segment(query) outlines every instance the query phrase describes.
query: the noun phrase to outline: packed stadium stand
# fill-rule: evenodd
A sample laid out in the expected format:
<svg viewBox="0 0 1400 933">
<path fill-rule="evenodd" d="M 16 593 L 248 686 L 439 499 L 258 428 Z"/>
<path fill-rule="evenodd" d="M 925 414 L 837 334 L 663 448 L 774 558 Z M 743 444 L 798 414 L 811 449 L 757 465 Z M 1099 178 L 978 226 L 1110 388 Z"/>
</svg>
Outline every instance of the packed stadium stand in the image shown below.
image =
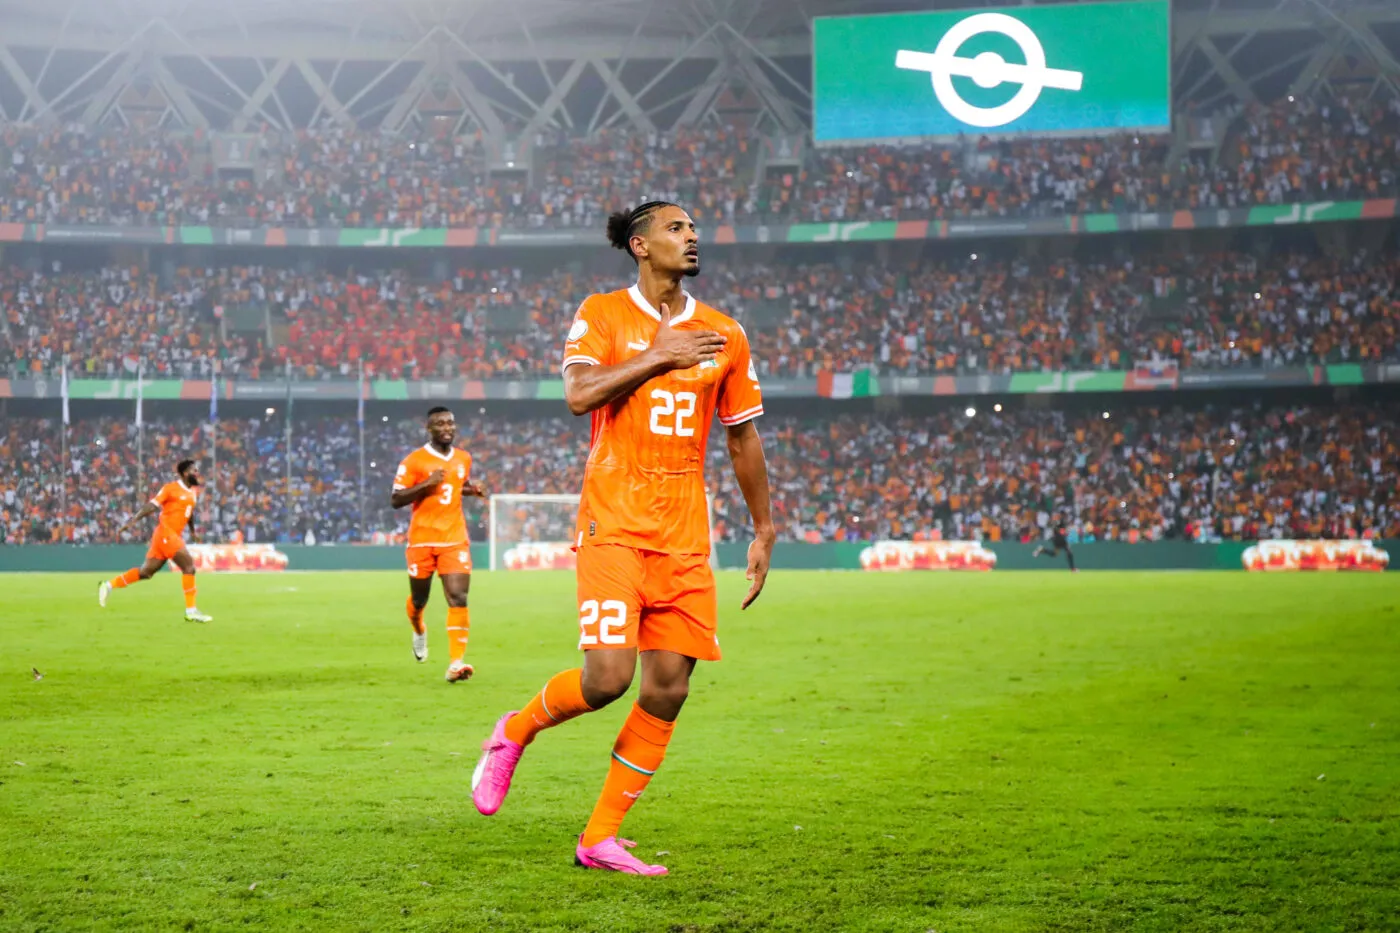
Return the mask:
<svg viewBox="0 0 1400 933">
<path fill-rule="evenodd" d="M 698 39 L 671 70 L 580 65 L 570 27 L 601 41 L 591 18 L 536 24 L 538 36 L 489 17 L 495 47 L 538 57 L 543 83 L 522 67 L 505 83 L 476 67 L 341 36 L 335 54 L 422 69 L 409 85 L 349 74 L 340 83 L 290 58 L 248 86 L 171 66 L 112 74 L 110 93 L 85 97 L 79 69 L 29 94 L 0 80 L 0 436 L 17 472 L 2 494 L 5 541 L 103 542 L 178 451 L 212 460 L 208 394 L 224 397 L 209 536 L 354 542 L 395 534 L 403 521 L 383 507 L 384 471 L 418 440 L 426 404 L 487 396 L 526 400 L 500 424 L 464 418 L 463 439 L 499 492 L 576 492 L 586 452 L 586 422 L 562 419 L 557 386 L 561 338 L 584 295 L 625 285 L 631 264 L 602 248 L 606 213 L 657 196 L 685 204 L 706 239 L 696 293 L 745 325 L 761 381 L 791 384 L 763 422 L 783 538 L 799 542 L 938 535 L 1020 541 L 1065 518 L 1081 540 L 1397 534 L 1395 402 L 1384 384 L 1400 377 L 1400 247 L 1391 224 L 1400 190 L 1400 97 L 1386 61 L 1323 55 L 1352 41 L 1343 29 L 1288 8 L 1239 14 L 1297 39 L 1285 62 L 1213 43 L 1241 20 L 1203 17 L 1189 2 L 1179 12 L 1173 126 L 1086 136 L 981 135 L 891 143 L 816 144 L 811 118 L 809 34 L 778 17 L 755 22 L 746 40 L 768 77 Z M 1192 399 L 1104 397 L 1083 405 L 990 403 L 1012 375 L 1117 374 L 1145 372 L 1144 388 L 1193 389 Z M 290 449 L 275 403 L 288 382 L 345 388 L 363 375 L 392 413 L 370 418 L 363 452 L 352 412 L 356 389 L 297 416 Z M 742 538 L 744 508 L 714 449 L 714 514 L 723 539 Z M 131 398 L 136 378 L 164 381 L 166 405 L 139 430 L 109 400 Z M 863 373 L 889 378 L 881 410 L 844 408 L 832 381 Z M 250 64 L 279 41 L 275 16 L 218 47 Z M 843 244 L 837 224 L 928 221 L 910 240 L 892 223 L 880 243 Z M 57 406 L 66 378 L 88 382 L 62 444 Z M 832 226 L 802 243 L 769 236 L 789 223 Z M 901 405 L 900 392 L 968 395 L 938 407 Z M 441 227 L 461 234 L 421 243 L 434 249 L 394 250 L 406 238 Z M 150 54 L 175 61 L 190 47 L 153 37 Z M 999 221 L 952 243 L 950 221 Z M 1162 228 L 1113 219 L 1149 211 Z M 1327 387 L 1283 398 L 1274 384 Z M 68 475 L 65 516 L 54 488 Z M 714 60 L 710 79 L 685 70 Z M 360 453 L 368 464 L 362 515 Z M 70 40 L 54 22 L 54 48 Z"/>
<path fill-rule="evenodd" d="M 1068 522 L 1075 540 L 1117 540 L 1400 537 L 1400 408 L 1386 404 L 1337 407 L 1280 405 L 1163 410 L 981 412 L 971 417 L 953 410 L 925 416 L 768 417 L 763 424 L 780 537 L 792 541 L 897 539 L 932 533 L 951 539 L 1038 540 L 1055 520 Z M 279 419 L 226 418 L 218 424 L 216 469 L 208 423 L 192 419 L 147 424 L 145 489 L 139 488 L 134 430 L 129 417 L 81 420 L 70 427 L 70 468 L 82 481 L 73 485 L 65 520 L 58 509 L 56 425 L 51 419 L 9 418 L 0 434 L 0 456 L 18 469 L 18 481 L 0 495 L 0 523 L 6 543 L 117 541 L 115 530 L 179 456 L 200 454 L 211 490 L 202 536 L 221 541 L 239 532 L 246 541 L 350 542 L 400 534 L 407 520 L 386 507 L 394 466 L 424 437 L 419 419 L 368 425 L 365 525 L 360 522 L 357 425 L 352 418 L 309 418 L 292 433 L 290 497 L 286 495 L 285 435 Z M 572 493 L 580 487 L 587 450 L 586 421 L 555 416 L 522 420 L 482 420 L 463 414 L 460 444 L 473 453 L 478 474 L 493 493 Z M 710 449 L 710 475 L 719 539 L 743 540 L 748 516 L 719 444 Z M 483 509 L 472 508 L 473 536 L 485 540 Z M 560 541 L 571 537 L 568 525 L 553 529 Z"/>
<path fill-rule="evenodd" d="M 954 144 L 805 148 L 797 166 L 760 172 L 758 135 L 732 124 L 665 132 L 605 131 L 588 136 L 539 133 L 532 146 L 535 172 L 489 172 L 479 141 L 423 133 L 394 137 L 342 127 L 261 135 L 257 144 L 262 176 L 218 179 L 209 136 L 187 132 L 104 127 L 7 125 L 0 134 L 0 222 L 307 227 L 600 227 L 607 213 L 630 203 L 641 192 L 691 205 L 701 224 L 987 217 L 1231 207 L 1313 200 L 1395 197 L 1400 176 L 1400 103 L 1338 97 L 1322 103 L 1300 98 L 1238 112 L 1217 160 L 1192 153 L 1171 162 L 1169 137 L 1126 135 L 1087 139 L 978 139 Z"/>
<path fill-rule="evenodd" d="M 1400 332 L 1400 256 L 1393 248 L 1378 256 L 1287 252 L 1260 255 L 1240 251 L 1055 260 L 986 258 L 900 263 L 756 263 L 718 258 L 696 287 L 701 296 L 747 325 L 760 373 L 782 377 L 865 367 L 901 374 L 1119 369 L 1150 358 L 1202 369 L 1378 362 L 1395 360 Z M 362 360 L 371 375 L 389 378 L 503 378 L 550 375 L 557 371 L 559 339 L 582 296 L 623 284 L 618 274 L 532 273 L 516 268 L 461 270 L 445 281 L 416 280 L 406 273 L 310 273 L 271 266 L 177 269 L 169 280 L 133 267 L 47 273 L 11 269 L 0 272 L 0 293 L 6 303 L 0 375 L 52 372 L 66 355 L 77 373 L 117 377 L 143 359 L 149 375 L 208 379 L 216 359 L 235 378 L 282 377 L 289 362 L 302 379 L 353 377 Z M 258 331 L 230 330 L 221 319 L 235 309 L 267 320 Z"/>
</svg>

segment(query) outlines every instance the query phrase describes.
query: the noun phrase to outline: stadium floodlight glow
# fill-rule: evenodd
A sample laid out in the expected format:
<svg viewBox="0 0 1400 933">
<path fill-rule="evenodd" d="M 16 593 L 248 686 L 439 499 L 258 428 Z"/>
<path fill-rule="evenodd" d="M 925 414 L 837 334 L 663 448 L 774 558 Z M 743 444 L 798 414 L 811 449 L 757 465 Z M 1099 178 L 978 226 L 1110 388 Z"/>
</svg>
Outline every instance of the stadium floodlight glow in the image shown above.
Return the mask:
<svg viewBox="0 0 1400 933">
<path fill-rule="evenodd" d="M 966 408 L 965 413 L 966 417 L 971 418 L 975 417 L 976 413 L 976 409 L 970 406 Z"/>
<path fill-rule="evenodd" d="M 994 412 L 1000 413 L 1003 409 L 1002 403 L 996 403 L 994 406 Z"/>
<path fill-rule="evenodd" d="M 1110 413 L 1107 411 L 1102 412 L 1102 418 L 1107 421 L 1110 417 Z"/>
<path fill-rule="evenodd" d="M 901 49 L 896 53 L 895 66 L 900 69 L 929 72 L 934 95 L 949 114 L 968 125 L 985 128 L 1004 126 L 1025 115 L 1038 100 L 1042 91 L 1047 88 L 1078 92 L 1083 87 L 1083 72 L 1048 67 L 1043 45 L 1036 33 L 1021 21 L 1002 13 L 983 13 L 970 16 L 955 25 L 945 33 L 932 53 Z M 951 79 L 955 75 L 971 78 L 980 88 L 991 89 L 1006 83 L 1020 84 L 1020 90 L 1008 101 L 995 107 L 979 107 L 969 103 L 959 95 Z M 1017 44 L 1026 60 L 1025 64 L 1008 63 L 1000 54 L 989 50 L 970 58 L 960 57 L 957 52 L 968 39 L 990 32 L 1004 35 Z"/>
<path fill-rule="evenodd" d="M 274 415 L 276 410 L 272 407 L 265 408 L 265 415 L 270 416 Z"/>
<path fill-rule="evenodd" d="M 389 421 L 389 417 L 387 415 L 382 417 L 382 422 L 386 423 Z"/>
</svg>

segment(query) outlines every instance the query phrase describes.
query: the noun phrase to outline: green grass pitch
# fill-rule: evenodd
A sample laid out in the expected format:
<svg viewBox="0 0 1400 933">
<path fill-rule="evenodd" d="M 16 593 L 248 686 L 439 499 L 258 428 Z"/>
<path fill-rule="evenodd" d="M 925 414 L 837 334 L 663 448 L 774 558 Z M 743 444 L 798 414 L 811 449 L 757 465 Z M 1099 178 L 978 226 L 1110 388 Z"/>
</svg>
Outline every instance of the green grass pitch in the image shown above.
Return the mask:
<svg viewBox="0 0 1400 933">
<path fill-rule="evenodd" d="M 723 663 L 701 666 L 665 765 L 624 829 L 673 871 L 666 879 L 622 877 L 572 868 L 572 846 L 598 790 L 627 701 L 547 733 L 527 752 L 505 808 L 488 820 L 471 808 L 468 785 L 480 742 L 500 712 L 519 705 L 555 671 L 577 663 L 569 574 L 478 575 L 472 597 L 474 682 L 448 687 L 442 604 L 436 593 L 429 614 L 433 656 L 426 666 L 411 662 L 401 574 L 201 576 L 200 607 L 217 618 L 208 627 L 185 623 L 175 575 L 120 592 L 99 612 L 89 576 L 0 577 L 0 930 L 231 929 L 602 931 L 892 930 L 901 931 L 1400 930 L 1400 577 L 1383 575 L 1081 574 L 1058 572 L 989 575 L 776 573 L 755 609 L 740 615 L 741 576 L 721 577 Z"/>
</svg>

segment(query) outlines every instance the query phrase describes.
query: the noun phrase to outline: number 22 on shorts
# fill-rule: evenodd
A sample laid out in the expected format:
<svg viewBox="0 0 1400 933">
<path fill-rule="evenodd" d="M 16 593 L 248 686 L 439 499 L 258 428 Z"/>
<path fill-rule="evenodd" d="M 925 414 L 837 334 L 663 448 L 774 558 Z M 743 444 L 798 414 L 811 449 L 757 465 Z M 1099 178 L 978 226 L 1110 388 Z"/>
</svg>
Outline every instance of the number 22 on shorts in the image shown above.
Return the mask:
<svg viewBox="0 0 1400 933">
<path fill-rule="evenodd" d="M 626 637 L 622 630 L 626 626 L 627 604 L 619 600 L 587 600 L 580 604 L 580 635 L 579 648 L 598 645 L 615 646 L 625 645 Z"/>
</svg>

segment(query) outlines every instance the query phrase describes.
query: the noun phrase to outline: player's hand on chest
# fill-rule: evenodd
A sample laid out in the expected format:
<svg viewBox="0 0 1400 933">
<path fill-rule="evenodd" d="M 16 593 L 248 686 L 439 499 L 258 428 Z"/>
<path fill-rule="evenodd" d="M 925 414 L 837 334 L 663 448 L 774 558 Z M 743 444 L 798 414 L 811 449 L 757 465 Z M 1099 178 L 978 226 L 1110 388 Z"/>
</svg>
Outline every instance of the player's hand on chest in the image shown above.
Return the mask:
<svg viewBox="0 0 1400 933">
<path fill-rule="evenodd" d="M 721 349 L 714 358 L 684 369 L 674 369 L 655 377 L 644 385 L 648 386 L 658 383 L 684 384 L 694 391 L 701 391 L 712 388 L 720 382 L 729 363 L 729 356 Z M 651 348 L 651 335 L 639 330 L 629 330 L 618 336 L 614 350 L 615 358 L 619 363 L 628 361 Z M 675 328 L 680 329 L 705 330 L 702 324 L 687 322 Z"/>
</svg>

